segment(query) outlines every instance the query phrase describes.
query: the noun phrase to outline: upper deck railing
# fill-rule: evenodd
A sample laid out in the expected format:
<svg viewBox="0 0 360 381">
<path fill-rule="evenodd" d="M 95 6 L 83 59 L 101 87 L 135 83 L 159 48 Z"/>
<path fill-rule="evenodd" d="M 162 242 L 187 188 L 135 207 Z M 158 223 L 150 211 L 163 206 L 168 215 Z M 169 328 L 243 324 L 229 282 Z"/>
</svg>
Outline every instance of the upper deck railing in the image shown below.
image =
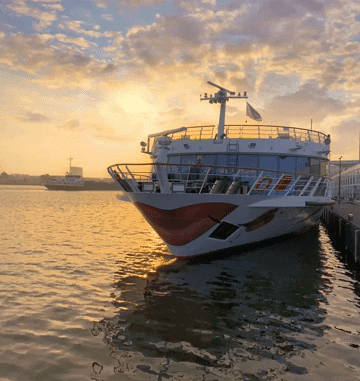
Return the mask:
<svg viewBox="0 0 360 381">
<path fill-rule="evenodd" d="M 116 164 L 109 167 L 108 172 L 121 189 L 127 192 L 148 192 L 153 193 L 162 192 L 160 182 L 164 180 L 168 185 L 168 193 L 209 193 L 214 194 L 218 193 L 272 196 L 327 196 L 331 190 L 328 176 L 321 176 L 308 173 L 300 173 L 245 167 L 236 167 L 195 164 L 175 164 L 157 163 L 147 164 Z"/>
<path fill-rule="evenodd" d="M 288 139 L 298 141 L 321 143 L 326 144 L 330 143 L 329 135 L 327 135 L 321 132 L 303 128 L 267 125 L 254 125 L 243 124 L 239 125 L 225 125 L 224 132 L 224 138 L 233 139 Z M 203 126 L 184 127 L 182 131 L 164 133 L 163 135 L 159 134 L 149 137 L 147 146 L 149 150 L 156 141 L 157 137 L 165 135 L 171 137 L 173 141 L 180 140 L 196 140 L 217 139 L 217 126 L 213 125 L 205 125 Z"/>
</svg>

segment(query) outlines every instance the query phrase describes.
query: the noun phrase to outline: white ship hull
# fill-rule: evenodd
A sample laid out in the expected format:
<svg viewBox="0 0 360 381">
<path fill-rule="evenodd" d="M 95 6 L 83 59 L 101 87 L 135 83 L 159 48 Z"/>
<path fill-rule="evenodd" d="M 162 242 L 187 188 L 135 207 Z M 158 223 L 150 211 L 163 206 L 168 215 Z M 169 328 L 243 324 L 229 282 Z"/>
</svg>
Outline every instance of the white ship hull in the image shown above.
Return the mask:
<svg viewBox="0 0 360 381">
<path fill-rule="evenodd" d="M 284 235 L 300 232 L 318 224 L 324 205 L 328 203 L 328 199 L 324 197 L 304 197 L 299 201 L 299 197 L 282 197 L 267 199 L 268 206 L 264 206 L 264 198 L 260 196 L 238 195 L 186 194 L 163 194 L 127 193 L 129 198 L 167 245 L 170 251 L 177 257 L 185 257 L 199 255 L 264 241 Z M 314 206 L 305 206 L 310 200 Z"/>
</svg>

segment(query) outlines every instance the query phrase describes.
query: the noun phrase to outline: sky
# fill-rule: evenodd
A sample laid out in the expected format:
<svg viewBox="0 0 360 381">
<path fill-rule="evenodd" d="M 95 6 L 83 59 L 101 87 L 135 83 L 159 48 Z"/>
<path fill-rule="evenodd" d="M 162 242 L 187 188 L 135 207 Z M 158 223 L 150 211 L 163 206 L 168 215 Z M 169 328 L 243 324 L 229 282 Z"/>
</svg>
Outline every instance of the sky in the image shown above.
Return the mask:
<svg viewBox="0 0 360 381">
<path fill-rule="evenodd" d="M 146 140 L 147 134 L 185 126 L 218 124 L 219 106 L 199 101 L 199 94 L 214 92 L 214 88 L 206 84 L 209 80 L 233 91 L 247 91 L 248 101 L 262 116 L 262 124 L 283 125 L 306 128 L 317 130 L 332 135 L 332 159 L 356 160 L 359 156 L 360 110 L 360 1 L 354 0 L 0 0 L 0 173 L 39 175 L 45 174 L 60 175 L 68 171 L 69 157 L 73 157 L 72 165 L 83 167 L 85 177 L 107 177 L 106 167 L 115 163 L 148 161 L 148 156 L 140 153 L 140 140 Z M 233 100 L 227 104 L 226 123 L 240 124 L 246 121 L 244 100 Z"/>
</svg>

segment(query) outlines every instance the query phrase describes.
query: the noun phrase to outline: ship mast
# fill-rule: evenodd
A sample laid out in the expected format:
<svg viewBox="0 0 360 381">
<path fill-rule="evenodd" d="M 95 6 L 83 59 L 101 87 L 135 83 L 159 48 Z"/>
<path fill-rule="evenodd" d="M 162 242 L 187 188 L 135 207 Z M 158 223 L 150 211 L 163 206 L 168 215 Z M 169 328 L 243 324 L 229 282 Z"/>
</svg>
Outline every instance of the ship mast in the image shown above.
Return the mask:
<svg viewBox="0 0 360 381">
<path fill-rule="evenodd" d="M 73 159 L 70 154 L 70 157 L 68 159 L 70 162 L 69 169 L 69 173 L 71 173 L 71 162 Z"/>
<path fill-rule="evenodd" d="M 230 99 L 247 99 L 247 95 L 246 91 L 242 96 L 239 91 L 238 95 L 235 95 L 235 93 L 220 86 L 210 81 L 207 82 L 207 83 L 221 90 L 213 95 L 208 96 L 206 92 L 202 98 L 200 95 L 200 100 L 209 100 L 209 103 L 213 104 L 220 103 L 221 107 L 220 108 L 220 115 L 219 120 L 218 131 L 216 139 L 217 141 L 221 141 L 225 137 L 224 132 L 225 124 L 226 102 Z"/>
</svg>

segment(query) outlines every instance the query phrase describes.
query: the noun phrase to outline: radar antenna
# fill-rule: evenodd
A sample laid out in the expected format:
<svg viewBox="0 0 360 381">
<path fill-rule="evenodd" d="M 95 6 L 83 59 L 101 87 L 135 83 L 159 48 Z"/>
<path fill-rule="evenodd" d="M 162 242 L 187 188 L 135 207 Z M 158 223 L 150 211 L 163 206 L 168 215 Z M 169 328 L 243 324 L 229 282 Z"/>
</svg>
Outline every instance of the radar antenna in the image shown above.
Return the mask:
<svg viewBox="0 0 360 381">
<path fill-rule="evenodd" d="M 70 157 L 68 159 L 70 163 L 69 168 L 69 174 L 71 171 L 71 163 L 73 159 L 70 154 Z"/>
<path fill-rule="evenodd" d="M 225 118 L 226 108 L 226 102 L 230 99 L 248 99 L 246 91 L 242 96 L 240 92 L 236 96 L 236 93 L 218 85 L 210 81 L 206 82 L 220 90 L 212 96 L 211 93 L 209 97 L 207 93 L 204 93 L 204 96 L 200 96 L 200 100 L 208 100 L 210 104 L 216 103 L 214 104 L 220 103 L 221 106 L 220 111 L 219 123 L 218 127 L 218 131 L 216 140 L 221 142 L 224 137 Z"/>
</svg>

